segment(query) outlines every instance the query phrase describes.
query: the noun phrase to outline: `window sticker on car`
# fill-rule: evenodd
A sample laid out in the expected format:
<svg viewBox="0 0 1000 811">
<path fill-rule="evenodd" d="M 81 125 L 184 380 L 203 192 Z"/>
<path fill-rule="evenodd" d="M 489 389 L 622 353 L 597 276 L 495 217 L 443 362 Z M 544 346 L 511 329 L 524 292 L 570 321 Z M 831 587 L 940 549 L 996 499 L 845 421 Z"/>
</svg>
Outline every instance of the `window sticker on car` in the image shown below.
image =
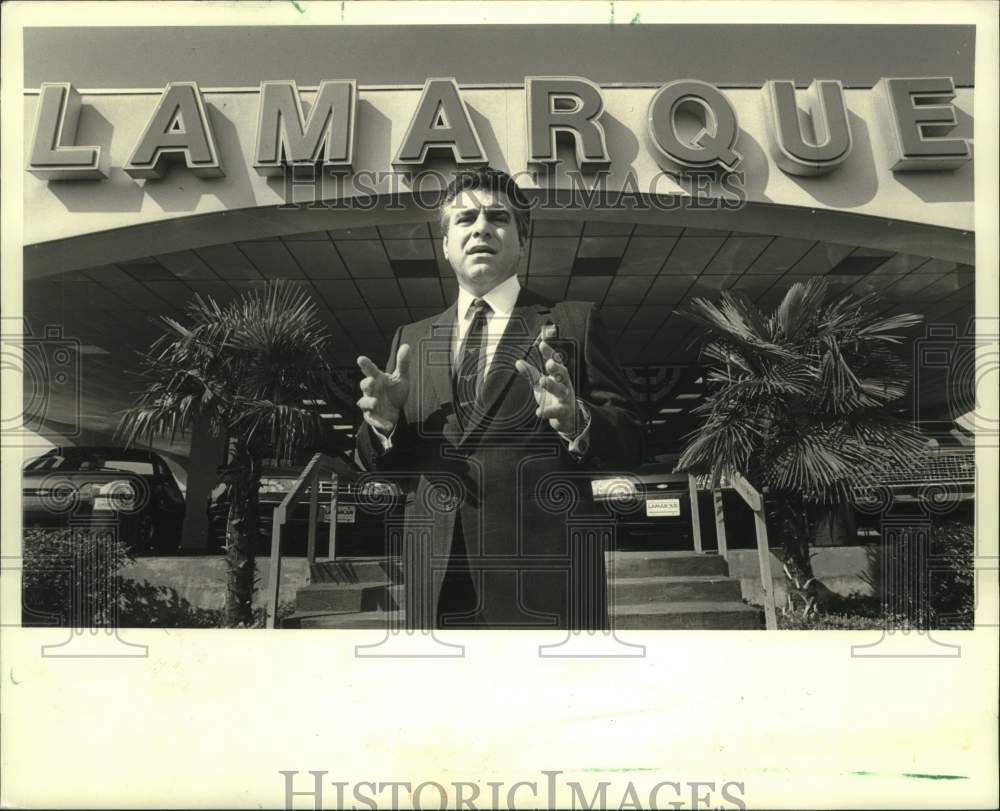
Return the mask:
<svg viewBox="0 0 1000 811">
<path fill-rule="evenodd" d="M 646 511 L 647 517 L 679 517 L 681 513 L 680 510 L 680 498 L 658 498 L 646 500 Z"/>
</svg>

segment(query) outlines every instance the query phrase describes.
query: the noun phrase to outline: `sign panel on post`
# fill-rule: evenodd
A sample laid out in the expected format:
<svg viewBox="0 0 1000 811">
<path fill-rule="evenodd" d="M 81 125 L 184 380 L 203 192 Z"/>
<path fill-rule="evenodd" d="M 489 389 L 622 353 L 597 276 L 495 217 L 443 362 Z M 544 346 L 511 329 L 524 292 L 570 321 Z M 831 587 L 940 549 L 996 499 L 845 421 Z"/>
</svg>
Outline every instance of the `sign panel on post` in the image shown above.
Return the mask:
<svg viewBox="0 0 1000 811">
<path fill-rule="evenodd" d="M 646 511 L 647 517 L 680 517 L 680 498 L 657 498 L 646 500 Z"/>
</svg>

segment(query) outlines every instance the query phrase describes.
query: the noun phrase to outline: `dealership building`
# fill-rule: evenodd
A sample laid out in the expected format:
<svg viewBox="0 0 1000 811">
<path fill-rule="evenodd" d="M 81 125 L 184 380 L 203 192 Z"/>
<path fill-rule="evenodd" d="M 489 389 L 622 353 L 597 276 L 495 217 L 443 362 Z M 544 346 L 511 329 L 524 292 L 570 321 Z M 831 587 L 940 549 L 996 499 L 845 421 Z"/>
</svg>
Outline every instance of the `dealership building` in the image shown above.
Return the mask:
<svg viewBox="0 0 1000 811">
<path fill-rule="evenodd" d="M 24 368 L 26 426 L 54 444 L 111 444 L 118 413 L 134 399 L 139 354 L 160 335 L 159 316 L 181 319 L 196 293 L 224 303 L 275 278 L 292 279 L 311 293 L 330 332 L 341 400 L 323 404 L 337 439 L 328 451 L 348 457 L 358 423 L 356 356 L 384 359 L 396 327 L 438 313 L 456 298 L 457 285 L 443 255 L 435 211 L 425 203 L 454 168 L 488 164 L 511 173 L 536 207 L 520 274 L 524 286 L 550 298 L 595 301 L 610 331 L 646 422 L 649 461 L 669 466 L 696 422 L 690 411 L 704 396 L 699 330 L 678 313 L 693 299 L 732 290 L 772 309 L 792 283 L 822 276 L 836 292 L 877 295 L 883 312 L 923 314 L 901 351 L 914 356 L 914 396 L 900 405 L 934 437 L 946 479 L 973 426 L 962 416 L 974 410 L 975 252 L 972 140 L 974 27 L 955 26 L 754 26 L 682 26 L 489 26 L 490 59 L 483 59 L 482 28 L 186 28 L 182 40 L 159 28 L 29 29 L 25 32 L 24 337 L 42 348 L 43 365 Z M 223 440 L 198 431 L 162 448 L 186 490 L 189 519 L 182 542 L 193 549 L 204 543 L 204 506 L 225 450 Z"/>
</svg>

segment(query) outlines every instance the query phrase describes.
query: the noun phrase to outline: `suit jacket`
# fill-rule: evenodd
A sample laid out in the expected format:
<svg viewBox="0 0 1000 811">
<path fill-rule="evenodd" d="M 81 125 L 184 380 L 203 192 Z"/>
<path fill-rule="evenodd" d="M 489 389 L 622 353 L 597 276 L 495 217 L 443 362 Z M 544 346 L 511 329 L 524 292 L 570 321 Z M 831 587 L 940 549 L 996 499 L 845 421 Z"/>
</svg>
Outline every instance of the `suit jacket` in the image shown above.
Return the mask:
<svg viewBox="0 0 1000 811">
<path fill-rule="evenodd" d="M 456 314 L 455 303 L 438 316 L 399 328 L 393 338 L 387 370 L 392 373 L 398 346 L 410 344 L 410 392 L 387 452 L 366 423 L 357 436 L 357 461 L 366 469 L 397 477 L 407 492 L 404 525 L 399 527 L 406 594 L 406 626 L 413 628 L 433 628 L 457 520 L 461 521 L 466 553 L 479 601 L 481 623 L 490 628 L 603 628 L 608 625 L 604 549 L 611 522 L 594 511 L 590 474 L 596 469 L 631 470 L 643 460 L 642 427 L 613 347 L 591 302 L 551 302 L 523 288 L 481 389 L 474 415 L 463 425 L 453 406 L 451 353 Z M 546 340 L 562 355 L 577 396 L 586 403 L 591 419 L 586 454 L 578 459 L 569 453 L 566 441 L 534 413 L 537 405 L 529 382 L 514 369 L 518 358 L 544 367 L 537 342 L 544 328 Z"/>
</svg>

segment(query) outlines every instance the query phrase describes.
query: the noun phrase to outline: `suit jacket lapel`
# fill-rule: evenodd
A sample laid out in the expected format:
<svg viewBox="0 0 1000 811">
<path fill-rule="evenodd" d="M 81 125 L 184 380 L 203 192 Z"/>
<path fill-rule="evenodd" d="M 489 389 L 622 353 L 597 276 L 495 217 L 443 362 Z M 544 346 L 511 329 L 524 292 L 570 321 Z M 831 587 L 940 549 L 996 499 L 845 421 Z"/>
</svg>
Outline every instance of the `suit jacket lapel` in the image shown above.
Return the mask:
<svg viewBox="0 0 1000 811">
<path fill-rule="evenodd" d="M 517 303 L 495 352 L 473 417 L 462 434 L 461 442 L 465 442 L 470 435 L 479 431 L 492 413 L 498 401 L 518 374 L 514 361 L 524 358 L 537 344 L 540 330 L 551 310 L 550 305 L 522 288 Z M 528 362 L 538 363 L 537 359 Z"/>
<path fill-rule="evenodd" d="M 428 414 L 446 404 L 452 409 L 453 397 L 451 379 L 451 362 L 452 344 L 456 329 L 456 316 L 457 302 L 453 304 L 442 312 L 432 323 L 429 339 L 422 352 L 423 358 L 422 368 L 426 385 L 423 393 L 424 413 Z M 445 415 L 443 431 L 445 437 L 455 444 L 459 441 L 461 434 L 457 419 L 452 410 Z"/>
</svg>

